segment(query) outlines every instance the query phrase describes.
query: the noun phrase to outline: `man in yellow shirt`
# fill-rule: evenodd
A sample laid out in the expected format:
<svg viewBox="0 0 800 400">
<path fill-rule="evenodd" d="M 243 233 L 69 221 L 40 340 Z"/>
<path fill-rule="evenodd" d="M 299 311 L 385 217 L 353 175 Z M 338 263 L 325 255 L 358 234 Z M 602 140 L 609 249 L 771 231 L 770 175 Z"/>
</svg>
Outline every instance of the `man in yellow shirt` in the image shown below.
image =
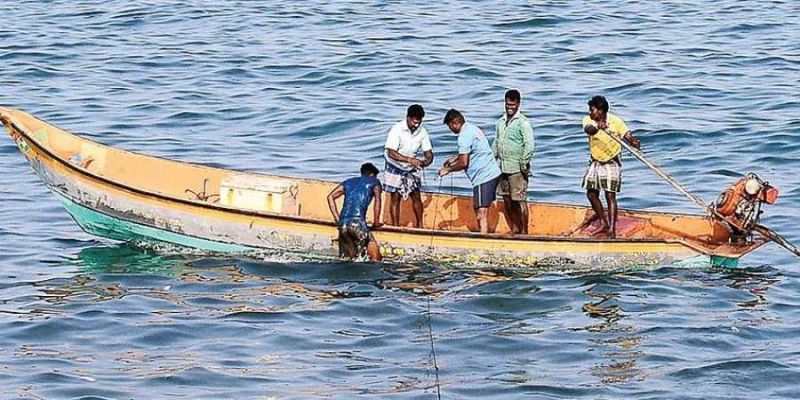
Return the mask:
<svg viewBox="0 0 800 400">
<path fill-rule="evenodd" d="M 587 223 L 599 218 L 602 223 L 601 228 L 591 234 L 605 234 L 612 238 L 616 237 L 617 204 L 616 193 L 620 192 L 622 182 L 621 145 L 608 135 L 615 135 L 637 149 L 640 148 L 640 142 L 632 133 L 624 121 L 615 115 L 608 112 L 609 104 L 604 96 L 595 96 L 588 102 L 589 108 L 589 115 L 585 116 L 582 123 L 584 131 L 588 135 L 590 155 L 590 162 L 583 179 L 582 185 L 587 191 L 587 196 L 594 212 L 593 217 L 589 219 Z M 604 190 L 609 214 L 605 214 L 599 194 L 601 189 Z"/>
</svg>

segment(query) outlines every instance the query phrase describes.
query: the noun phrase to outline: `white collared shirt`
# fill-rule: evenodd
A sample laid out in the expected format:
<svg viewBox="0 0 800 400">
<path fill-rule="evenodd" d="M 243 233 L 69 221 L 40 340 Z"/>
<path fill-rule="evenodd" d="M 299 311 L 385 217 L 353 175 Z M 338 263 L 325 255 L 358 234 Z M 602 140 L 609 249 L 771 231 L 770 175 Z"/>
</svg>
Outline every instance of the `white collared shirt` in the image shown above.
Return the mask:
<svg viewBox="0 0 800 400">
<path fill-rule="evenodd" d="M 395 150 L 402 155 L 408 157 L 416 157 L 418 152 L 422 150 L 421 152 L 432 151 L 432 147 L 429 135 L 425 127 L 421 125 L 418 129 L 413 132 L 409 129 L 405 119 L 397 123 L 390 129 L 386 139 L 385 150 Z M 397 167 L 406 170 L 412 169 L 410 164 L 392 159 L 388 156 L 388 151 L 385 151 L 384 154 L 387 161 Z"/>
</svg>

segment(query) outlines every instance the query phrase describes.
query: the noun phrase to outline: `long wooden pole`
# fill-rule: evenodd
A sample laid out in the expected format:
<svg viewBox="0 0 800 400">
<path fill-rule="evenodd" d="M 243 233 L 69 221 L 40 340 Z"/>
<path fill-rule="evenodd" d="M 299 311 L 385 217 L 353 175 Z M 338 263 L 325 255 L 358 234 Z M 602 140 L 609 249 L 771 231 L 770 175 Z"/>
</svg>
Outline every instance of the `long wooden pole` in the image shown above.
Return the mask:
<svg viewBox="0 0 800 400">
<path fill-rule="evenodd" d="M 734 227 L 721 215 L 714 209 L 712 205 L 708 205 L 700 198 L 696 195 L 692 193 L 679 182 L 660 167 L 647 159 L 640 151 L 629 144 L 623 139 L 612 132 L 609 132 L 608 135 L 624 147 L 629 152 L 646 166 L 688 198 L 699 207 L 712 216 L 720 220 L 729 231 L 732 231 Z"/>
<path fill-rule="evenodd" d="M 660 177 L 669 183 L 680 192 L 688 197 L 694 203 L 704 210 L 708 214 L 722 222 L 725 227 L 731 232 L 734 228 L 727 220 L 714 209 L 713 205 L 707 205 L 697 196 L 692 193 L 679 182 L 658 166 L 647 159 L 640 151 L 629 144 L 622 138 L 611 132 L 607 132 L 609 136 L 620 144 L 635 157 L 654 172 Z M 765 226 L 759 224 L 753 229 L 767 239 L 770 240 L 783 247 L 800 258 L 800 249 L 796 246 L 792 244 L 781 235 Z"/>
<path fill-rule="evenodd" d="M 800 257 L 800 249 L 796 246 L 791 243 L 787 240 L 781 235 L 765 226 L 759 224 L 753 229 L 766 238 L 770 240 L 783 247 L 794 254 Z"/>
</svg>

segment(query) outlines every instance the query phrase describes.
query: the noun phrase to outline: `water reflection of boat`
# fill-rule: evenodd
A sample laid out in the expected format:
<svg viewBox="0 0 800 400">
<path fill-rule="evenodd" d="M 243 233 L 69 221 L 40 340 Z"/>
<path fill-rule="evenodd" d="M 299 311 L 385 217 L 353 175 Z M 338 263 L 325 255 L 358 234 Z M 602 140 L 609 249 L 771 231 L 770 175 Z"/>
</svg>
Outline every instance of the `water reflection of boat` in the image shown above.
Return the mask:
<svg viewBox="0 0 800 400">
<path fill-rule="evenodd" d="M 606 285 L 597 282 L 583 292 L 587 296 L 594 299 L 583 304 L 583 311 L 590 318 L 597 322 L 584 328 L 588 332 L 592 334 L 591 344 L 592 348 L 597 347 L 603 360 L 592 367 L 592 375 L 597 377 L 603 384 L 617 384 L 645 378 L 639 362 L 644 355 L 640 348 L 642 338 L 634 327 L 620 322 L 625 317 L 625 313 L 619 301 L 620 293 L 613 290 L 599 290 Z"/>
<path fill-rule="evenodd" d="M 188 260 L 183 256 L 165 255 L 143 250 L 126 244 L 109 247 L 89 247 L 81 249 L 78 253 L 76 263 L 80 264 L 82 269 L 95 275 L 100 274 L 143 274 L 169 276 L 174 276 L 177 266 L 186 264 Z"/>
<path fill-rule="evenodd" d="M 334 186 L 333 182 L 240 172 L 191 164 L 128 152 L 79 137 L 18 110 L 0 108 L 0 118 L 35 171 L 80 226 L 89 233 L 124 241 L 158 241 L 211 251 L 238 252 L 268 249 L 329 257 L 336 254 L 336 229 L 328 212 L 325 197 Z M 602 268 L 657 265 L 690 259 L 706 263 L 731 264 L 766 241 L 759 239 L 744 245 L 730 244 L 728 231 L 707 217 L 697 215 L 621 210 L 617 239 L 593 239 L 580 225 L 590 211 L 585 207 L 561 204 L 529 203 L 531 223 L 528 236 L 510 236 L 498 204 L 490 210 L 490 224 L 495 234 L 476 234 L 471 201 L 469 197 L 426 193 L 423 197 L 427 210 L 424 229 L 410 228 L 411 220 L 402 221 L 402 227 L 384 227 L 375 232 L 385 258 L 394 261 L 427 261 L 533 267 Z"/>
</svg>

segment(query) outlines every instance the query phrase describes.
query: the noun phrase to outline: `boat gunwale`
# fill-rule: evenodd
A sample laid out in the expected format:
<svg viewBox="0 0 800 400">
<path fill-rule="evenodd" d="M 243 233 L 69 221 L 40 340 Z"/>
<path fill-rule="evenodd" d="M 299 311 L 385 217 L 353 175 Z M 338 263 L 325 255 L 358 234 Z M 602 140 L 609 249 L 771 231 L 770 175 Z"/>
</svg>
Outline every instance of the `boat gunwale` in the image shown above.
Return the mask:
<svg viewBox="0 0 800 400">
<path fill-rule="evenodd" d="M 122 148 L 113 146 L 72 133 L 58 126 L 38 118 L 24 111 L 11 108 L 4 108 L 7 110 L 18 111 L 27 114 L 27 115 L 80 140 L 85 141 L 118 151 L 145 157 L 157 159 L 168 162 L 220 171 L 234 172 L 261 176 L 281 178 L 291 180 L 297 180 L 314 183 L 329 184 L 333 181 L 312 178 L 291 176 L 275 174 L 267 174 L 256 172 L 222 168 L 206 165 L 205 164 L 172 159 L 157 155 L 153 155 L 129 150 Z M 635 210 L 623 208 L 619 208 L 617 211 L 631 214 L 638 213 L 644 213 L 669 217 L 674 216 L 700 218 L 708 221 L 712 221 L 707 215 L 677 211 L 664 212 L 644 210 Z M 582 205 L 540 201 L 526 201 L 530 204 L 537 204 L 558 207 L 589 210 L 590 208 Z M 420 191 L 433 196 L 442 194 L 429 191 Z M 452 197 L 463 198 L 471 198 L 470 196 L 464 195 L 452 195 Z M 30 135 L 20 132 L 30 140 L 35 141 Z M 48 151 L 47 153 L 57 159 L 62 159 Z M 7 119 L 8 122 L 16 125 L 11 119 Z M 3 107 L 0 107 L 0 116 L 2 113 Z M 174 199 L 192 201 L 185 199 L 175 198 Z M 14 127 L 21 131 L 19 126 Z M 283 214 L 277 214 L 275 215 L 288 216 Z M 232 210 L 240 210 L 233 207 Z M 119 184 L 122 187 L 127 185 Z"/>
<path fill-rule="evenodd" d="M 21 125 L 13 115 L 3 115 L 4 108 L 0 107 L 0 120 L 11 127 L 29 143 L 68 169 L 89 178 L 122 190 L 160 200 L 237 214 L 265 218 L 270 218 L 335 227 L 337 223 L 312 218 L 260 211 L 249 210 L 212 204 L 190 199 L 184 199 L 133 187 L 92 172 L 79 168 L 56 154 L 33 138 Z M 595 243 L 611 244 L 634 243 L 656 243 L 679 244 L 705 254 L 727 256 L 732 254 L 719 254 L 712 249 L 703 246 L 703 242 L 689 240 L 685 238 L 670 239 L 666 238 L 604 238 L 544 236 L 534 235 L 519 235 L 457 231 L 451 231 L 384 225 L 374 231 L 431 236 L 494 239 L 520 241 Z M 132 151 L 107 145 L 72 133 L 23 111 L 18 110 L 39 121 L 81 141 L 86 141 L 130 154 L 159 159 L 164 161 L 230 172 L 237 172 L 311 182 L 330 183 L 329 181 L 315 179 L 263 174 L 206 166 Z M 754 241 L 751 245 L 743 248 L 741 252 L 734 253 L 740 257 L 763 245 L 766 241 Z M 649 214 L 667 216 L 705 217 L 697 214 L 673 213 L 665 213 L 645 211 Z M 576 205 L 540 202 L 531 203 L 565 207 L 584 208 Z M 424 192 L 432 196 L 437 194 L 431 192 Z"/>
</svg>

